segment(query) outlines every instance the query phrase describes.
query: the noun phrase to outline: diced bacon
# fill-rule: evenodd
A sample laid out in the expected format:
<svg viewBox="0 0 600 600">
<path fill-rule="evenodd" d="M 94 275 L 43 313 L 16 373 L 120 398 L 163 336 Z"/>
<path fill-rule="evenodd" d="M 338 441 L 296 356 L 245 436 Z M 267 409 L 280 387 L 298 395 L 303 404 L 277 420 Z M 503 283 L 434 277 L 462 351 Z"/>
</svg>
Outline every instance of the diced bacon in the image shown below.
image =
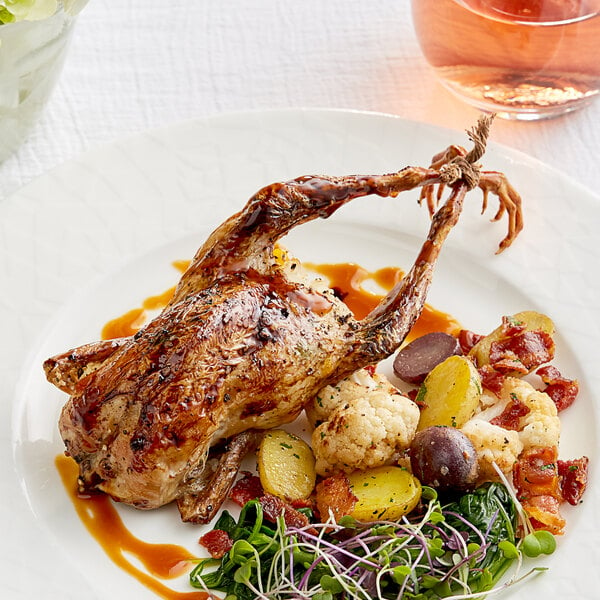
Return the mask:
<svg viewBox="0 0 600 600">
<path fill-rule="evenodd" d="M 415 402 L 419 392 L 419 388 L 415 388 L 410 390 L 407 392 L 407 397 L 414 402 Z M 421 408 L 425 405 L 423 405 L 419 407 Z"/>
<path fill-rule="evenodd" d="M 537 370 L 536 374 L 540 376 L 543 382 L 547 386 L 543 390 L 554 402 L 559 412 L 571 406 L 575 400 L 579 392 L 579 385 L 577 380 L 571 380 L 563 377 L 560 372 L 556 367 L 548 365 Z"/>
<path fill-rule="evenodd" d="M 218 529 L 214 529 L 205 534 L 199 539 L 199 543 L 206 548 L 212 558 L 219 559 L 223 557 L 233 546 L 233 541 L 225 530 Z"/>
<path fill-rule="evenodd" d="M 554 356 L 555 345 L 551 336 L 541 331 L 524 331 L 491 343 L 490 349 L 490 363 L 494 369 L 502 373 L 508 373 L 515 372 L 525 374 L 530 372 L 535 368 L 550 361 Z"/>
<path fill-rule="evenodd" d="M 509 402 L 501 414 L 491 420 L 490 423 L 493 425 L 499 426 L 505 429 L 518 431 L 519 427 L 520 419 L 525 416 L 530 412 L 530 408 L 523 403 L 515 394 L 511 394 Z"/>
<path fill-rule="evenodd" d="M 307 516 L 295 509 L 290 505 L 279 498 L 270 494 L 265 494 L 259 499 L 265 518 L 273 523 L 276 522 L 278 517 L 282 515 L 285 523 L 287 527 L 293 527 L 300 528 L 309 525 L 309 520 Z"/>
<path fill-rule="evenodd" d="M 522 453 L 513 470 L 513 479 L 519 499 L 524 499 L 541 495 L 551 495 L 561 500 L 558 477 L 557 459 L 558 451 L 556 447 L 546 447 L 542 448 L 529 448 Z"/>
<path fill-rule="evenodd" d="M 501 393 L 504 384 L 505 376 L 494 369 L 489 365 L 484 365 L 478 369 L 481 379 L 482 387 L 490 391 L 499 397 Z"/>
<path fill-rule="evenodd" d="M 459 333 L 457 338 L 461 349 L 464 355 L 467 355 L 472 348 L 485 336 L 475 333 L 469 330 L 462 329 Z"/>
<path fill-rule="evenodd" d="M 368 365 L 364 367 L 364 370 L 368 372 L 371 376 L 375 375 L 376 371 L 376 365 Z"/>
<path fill-rule="evenodd" d="M 495 369 L 502 373 L 509 374 L 515 374 L 519 376 L 526 375 L 528 372 L 527 368 L 524 365 L 520 360 L 516 358 L 512 358 L 506 356 L 497 359 L 493 364 Z"/>
<path fill-rule="evenodd" d="M 230 492 L 230 497 L 234 502 L 240 506 L 244 506 L 248 501 L 260 498 L 264 493 L 259 477 L 247 471 L 242 473 L 243 477 L 236 482 Z"/>
<path fill-rule="evenodd" d="M 535 529 L 545 529 L 555 534 L 561 534 L 566 523 L 560 514 L 560 504 L 563 499 L 559 485 L 558 464 L 558 450 L 556 446 L 540 448 L 531 448 L 524 451 L 513 469 L 513 480 L 518 496 Z"/>
<path fill-rule="evenodd" d="M 358 499 L 352 492 L 347 476 L 343 474 L 339 474 L 323 479 L 316 487 L 316 504 L 321 520 L 326 521 L 329 517 L 330 511 L 337 522 L 342 516 L 347 515 L 351 513 Z"/>
<path fill-rule="evenodd" d="M 522 502 L 522 506 L 530 517 L 530 521 L 534 529 L 543 529 L 549 531 L 555 535 L 559 535 L 563 533 L 566 522 L 560 513 L 560 504 L 558 499 L 551 495 L 538 495 L 530 498 Z"/>
<path fill-rule="evenodd" d="M 502 324 L 501 324 L 503 336 L 508 337 L 513 336 L 522 332 L 526 329 L 526 324 L 524 321 L 520 321 L 511 316 L 503 316 L 502 319 Z"/>
<path fill-rule="evenodd" d="M 297 510 L 303 508 L 308 508 L 312 510 L 314 507 L 314 503 L 311 498 L 308 498 L 304 499 L 297 499 L 290 501 L 290 505 L 295 509 Z"/>
<path fill-rule="evenodd" d="M 563 499 L 573 505 L 577 505 L 581 500 L 583 494 L 587 486 L 589 458 L 585 456 L 580 458 L 566 461 L 558 460 L 558 465 L 559 483 Z"/>
<path fill-rule="evenodd" d="M 560 371 L 554 366 L 550 365 L 545 366 L 540 368 L 535 373 L 540 376 L 543 382 L 548 385 L 562 378 Z"/>
</svg>

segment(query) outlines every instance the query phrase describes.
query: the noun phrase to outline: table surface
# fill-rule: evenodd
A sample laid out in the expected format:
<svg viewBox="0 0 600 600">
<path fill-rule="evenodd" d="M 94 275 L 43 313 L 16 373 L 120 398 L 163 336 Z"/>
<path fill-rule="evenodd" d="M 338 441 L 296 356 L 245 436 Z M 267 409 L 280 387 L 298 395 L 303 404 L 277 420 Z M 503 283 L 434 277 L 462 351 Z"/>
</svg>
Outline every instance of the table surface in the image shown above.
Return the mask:
<svg viewBox="0 0 600 600">
<path fill-rule="evenodd" d="M 414 34 L 409 0 L 381 0 L 375 2 L 304 0 L 268 0 L 213 2 L 207 0 L 160 2 L 156 0 L 121 0 L 118 10 L 110 0 L 91 0 L 80 16 L 65 67 L 57 87 L 40 121 L 17 153 L 0 165 L 0 200 L 53 167 L 89 149 L 127 135 L 185 120 L 231 111 L 292 107 L 323 107 L 377 111 L 460 130 L 472 126 L 478 113 L 448 93 L 437 81 L 422 56 Z M 583 110 L 553 120 L 534 123 L 495 121 L 493 140 L 529 154 L 561 170 L 597 193 L 600 188 L 600 101 Z"/>
</svg>

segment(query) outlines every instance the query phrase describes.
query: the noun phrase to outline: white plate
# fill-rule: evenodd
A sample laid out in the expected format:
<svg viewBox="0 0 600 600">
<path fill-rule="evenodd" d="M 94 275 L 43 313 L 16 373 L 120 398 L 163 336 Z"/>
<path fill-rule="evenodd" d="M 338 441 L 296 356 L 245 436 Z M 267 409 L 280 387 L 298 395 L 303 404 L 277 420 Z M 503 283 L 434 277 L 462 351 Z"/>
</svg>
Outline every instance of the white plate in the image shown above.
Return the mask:
<svg viewBox="0 0 600 600">
<path fill-rule="evenodd" d="M 409 164 L 427 165 L 430 156 L 451 143 L 467 144 L 465 132 L 445 130 L 384 115 L 332 111 L 292 110 L 228 115 L 195 121 L 133 137 L 89 153 L 35 181 L 0 206 L 0 273 L 1 307 L 0 388 L 2 392 L 0 493 L 0 590 L 3 598 L 153 598 L 152 594 L 113 565 L 81 525 L 59 481 L 52 460 L 63 449 L 56 428 L 57 414 L 66 397 L 44 381 L 41 366 L 44 357 L 97 338 L 102 324 L 169 286 L 178 278 L 170 261 L 190 256 L 209 230 L 239 208 L 252 193 L 267 183 L 310 173 L 342 174 L 391 172 Z M 492 144 L 484 160 L 486 169 L 505 171 L 524 197 L 525 229 L 512 248 L 498 257 L 493 254 L 507 226 L 479 216 L 480 193 L 471 194 L 459 226 L 450 235 L 436 274 L 429 302 L 454 315 L 468 328 L 485 333 L 496 325 L 501 315 L 531 308 L 549 313 L 558 325 L 558 367 L 581 382 L 580 400 L 564 414 L 563 458 L 588 455 L 592 462 L 589 489 L 581 506 L 565 510 L 569 525 L 556 553 L 544 562 L 551 571 L 506 594 L 511 598 L 593 598 L 600 586 L 600 534 L 598 464 L 599 315 L 600 285 L 598 281 L 600 200 L 575 182 L 522 154 Z M 356 261 L 369 268 L 388 265 L 409 266 L 426 231 L 428 218 L 412 191 L 394 199 L 369 198 L 354 201 L 329 220 L 310 223 L 293 232 L 287 245 L 301 257 L 313 261 Z M 196 552 L 199 528 L 182 524 L 171 508 L 150 513 L 122 510 L 129 527 L 147 540 L 183 543 Z"/>
</svg>

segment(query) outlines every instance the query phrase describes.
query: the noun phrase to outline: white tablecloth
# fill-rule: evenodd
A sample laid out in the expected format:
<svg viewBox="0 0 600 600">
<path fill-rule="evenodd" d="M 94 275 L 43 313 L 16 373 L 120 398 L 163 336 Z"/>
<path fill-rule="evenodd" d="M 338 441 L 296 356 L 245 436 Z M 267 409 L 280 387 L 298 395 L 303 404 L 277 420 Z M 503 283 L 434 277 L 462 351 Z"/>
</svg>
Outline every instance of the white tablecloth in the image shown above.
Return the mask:
<svg viewBox="0 0 600 600">
<path fill-rule="evenodd" d="M 414 34 L 408 0 L 381 0 L 374 2 L 343 0 L 260 0 L 248 1 L 175 0 L 168 2 L 153 0 L 91 0 L 80 16 L 64 72 L 42 118 L 18 152 L 0 166 L 0 200 L 38 175 L 90 148 L 125 135 L 187 119 L 229 111 L 290 107 L 329 107 L 379 111 L 462 130 L 473 124 L 478 113 L 450 95 L 436 80 L 422 56 Z M 600 101 L 584 110 L 554 120 L 535 123 L 495 122 L 493 140 L 528 153 L 569 174 L 595 191 L 600 190 Z"/>
</svg>

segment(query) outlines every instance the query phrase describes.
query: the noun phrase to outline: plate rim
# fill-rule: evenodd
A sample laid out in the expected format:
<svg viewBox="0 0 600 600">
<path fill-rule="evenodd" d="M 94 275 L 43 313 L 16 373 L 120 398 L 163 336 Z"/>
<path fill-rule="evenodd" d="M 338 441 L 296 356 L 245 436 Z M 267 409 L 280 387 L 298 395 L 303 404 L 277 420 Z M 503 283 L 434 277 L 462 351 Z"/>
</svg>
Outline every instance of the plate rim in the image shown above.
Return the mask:
<svg viewBox="0 0 600 600">
<path fill-rule="evenodd" d="M 423 120 L 406 118 L 398 114 L 372 110 L 328 107 L 312 107 L 285 107 L 269 109 L 244 109 L 215 113 L 176 121 L 163 125 L 159 125 L 95 144 L 73 157 L 66 159 L 42 173 L 35 176 L 31 180 L 9 194 L 4 200 L 0 201 L 0 215 L 4 203 L 27 192 L 30 187 L 76 162 L 85 162 L 97 154 L 101 154 L 116 144 L 127 144 L 141 137 L 159 137 L 172 130 L 202 123 L 216 122 L 249 117 L 294 114 L 335 114 L 340 115 L 384 118 L 414 124 L 432 130 L 449 133 L 460 133 L 465 134 L 466 130 L 447 126 L 433 124 Z M 561 169 L 556 168 L 534 156 L 506 144 L 494 141 L 492 129 L 492 136 L 488 143 L 488 147 L 507 154 L 513 155 L 523 161 L 557 174 L 576 188 L 600 201 L 600 193 L 580 182 L 572 175 Z M 465 125 L 473 126 L 475 121 Z M 480 115 L 487 114 L 481 111 Z"/>
<path fill-rule="evenodd" d="M 231 117 L 239 119 L 247 115 L 260 116 L 275 114 L 280 115 L 291 114 L 318 114 L 325 115 L 333 113 L 346 116 L 351 115 L 358 115 L 364 118 L 376 117 L 386 119 L 390 118 L 405 123 L 410 123 L 431 130 L 441 131 L 448 135 L 455 134 L 457 130 L 406 119 L 397 115 L 365 111 L 338 109 L 309 109 L 281 109 L 265 111 L 261 110 L 245 111 L 237 111 L 233 113 L 220 113 L 214 117 L 207 117 L 182 121 L 177 123 L 130 135 L 114 142 L 105 143 L 84 153 L 77 158 L 65 162 L 33 180 L 25 186 L 10 196 L 18 199 L 22 194 L 26 197 L 30 188 L 39 185 L 39 181 L 79 162 L 83 163 L 94 159 L 95 155 L 102 154 L 108 150 L 116 143 L 127 145 L 131 140 L 142 139 L 146 136 L 159 136 L 178 128 L 183 128 L 192 123 L 203 123 L 226 120 Z M 535 158 L 497 143 L 489 144 L 496 152 L 507 153 L 512 156 L 523 157 L 523 161 L 527 164 L 537 164 L 557 175 L 571 186 L 584 192 L 591 197 L 595 199 L 595 194 L 567 174 L 561 172 Z M 4 211 L 4 201 L 0 205 L 0 217 Z M 11 443 L 14 441 L 11 435 Z M 90 286 L 93 281 L 89 281 Z M 107 274 L 99 274 L 103 276 Z"/>
</svg>

